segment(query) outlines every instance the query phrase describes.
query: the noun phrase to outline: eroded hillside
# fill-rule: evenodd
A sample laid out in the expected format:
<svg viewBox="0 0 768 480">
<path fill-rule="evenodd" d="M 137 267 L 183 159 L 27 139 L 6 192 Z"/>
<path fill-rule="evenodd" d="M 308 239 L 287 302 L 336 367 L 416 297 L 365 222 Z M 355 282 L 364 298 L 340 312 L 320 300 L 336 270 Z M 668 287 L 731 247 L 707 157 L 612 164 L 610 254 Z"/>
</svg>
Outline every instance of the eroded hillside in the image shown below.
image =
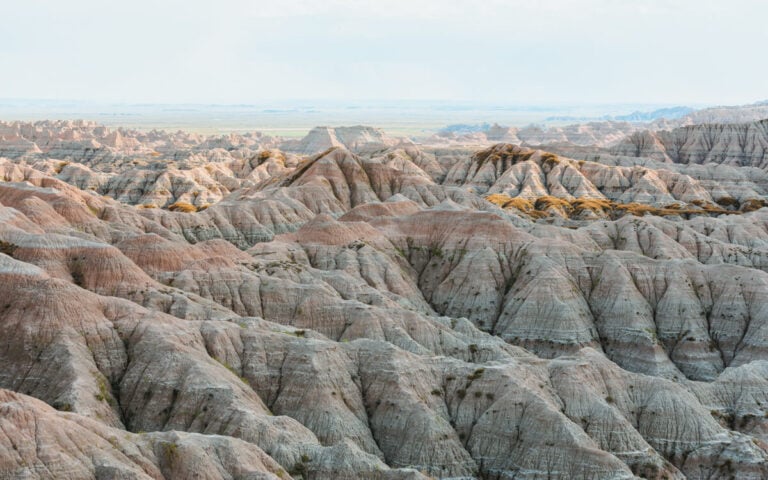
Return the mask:
<svg viewBox="0 0 768 480">
<path fill-rule="evenodd" d="M 760 479 L 768 477 L 768 211 L 768 179 L 760 154 L 712 164 L 715 152 L 699 161 L 649 150 L 593 153 L 576 158 L 504 143 L 481 149 L 444 144 L 425 146 L 391 139 L 372 128 L 320 129 L 302 141 L 285 145 L 261 135 L 211 137 L 108 129 L 84 122 L 2 123 L 0 138 L 0 364 L 0 476 L 7 478 L 191 478 L 419 479 L 424 478 Z"/>
</svg>

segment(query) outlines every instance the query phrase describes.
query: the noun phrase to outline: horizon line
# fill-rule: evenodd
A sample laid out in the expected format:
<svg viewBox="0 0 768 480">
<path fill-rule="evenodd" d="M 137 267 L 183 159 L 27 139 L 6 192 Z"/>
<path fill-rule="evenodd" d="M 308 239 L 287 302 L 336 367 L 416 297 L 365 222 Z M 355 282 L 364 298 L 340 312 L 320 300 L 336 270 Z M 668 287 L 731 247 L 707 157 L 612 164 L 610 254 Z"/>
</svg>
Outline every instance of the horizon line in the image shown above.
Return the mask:
<svg viewBox="0 0 768 480">
<path fill-rule="evenodd" d="M 634 106 L 709 107 L 743 105 L 750 105 L 765 102 L 768 98 L 760 99 L 750 102 L 738 104 L 703 102 L 675 102 L 646 100 L 586 102 L 567 100 L 518 101 L 512 100 L 505 101 L 460 99 L 428 98 L 415 99 L 411 98 L 392 99 L 374 98 L 331 99 L 327 98 L 292 98 L 237 102 L 175 101 L 142 101 L 60 98 L 42 98 L 0 97 L 0 107 L 5 102 L 27 102 L 92 105 L 105 106 L 128 106 L 132 107 L 155 106 L 191 106 L 214 107 L 260 107 L 271 104 L 293 104 L 313 102 L 336 105 L 375 104 L 400 103 L 425 104 L 437 103 L 444 104 L 509 107 L 544 107 L 615 106 Z"/>
</svg>

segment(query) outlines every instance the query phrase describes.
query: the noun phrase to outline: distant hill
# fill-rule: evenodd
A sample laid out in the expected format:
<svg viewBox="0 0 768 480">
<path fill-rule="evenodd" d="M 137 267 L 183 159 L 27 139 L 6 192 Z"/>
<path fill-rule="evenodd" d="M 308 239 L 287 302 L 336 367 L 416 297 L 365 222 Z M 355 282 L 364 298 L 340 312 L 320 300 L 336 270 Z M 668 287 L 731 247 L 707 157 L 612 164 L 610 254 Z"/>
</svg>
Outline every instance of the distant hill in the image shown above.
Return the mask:
<svg viewBox="0 0 768 480">
<path fill-rule="evenodd" d="M 627 115 L 616 116 L 614 119 L 619 121 L 642 122 L 652 121 L 663 118 L 670 119 L 675 119 L 680 118 L 693 112 L 693 108 L 682 106 L 676 107 L 664 108 L 649 112 L 644 112 L 636 111 Z"/>
<path fill-rule="evenodd" d="M 572 121 L 576 122 L 591 121 L 616 121 L 639 122 L 650 122 L 661 119 L 665 119 L 672 120 L 681 118 L 694 112 L 695 110 L 689 107 L 681 106 L 664 108 L 648 112 L 636 111 L 629 114 L 615 116 L 607 115 L 596 117 L 558 116 L 547 117 L 544 121 L 551 122 Z"/>
<path fill-rule="evenodd" d="M 455 124 L 449 125 L 445 127 L 438 131 L 438 134 L 450 134 L 452 133 L 460 135 L 463 134 L 468 134 L 478 132 L 483 132 L 491 128 L 491 125 L 488 123 L 481 123 L 477 124 Z"/>
</svg>

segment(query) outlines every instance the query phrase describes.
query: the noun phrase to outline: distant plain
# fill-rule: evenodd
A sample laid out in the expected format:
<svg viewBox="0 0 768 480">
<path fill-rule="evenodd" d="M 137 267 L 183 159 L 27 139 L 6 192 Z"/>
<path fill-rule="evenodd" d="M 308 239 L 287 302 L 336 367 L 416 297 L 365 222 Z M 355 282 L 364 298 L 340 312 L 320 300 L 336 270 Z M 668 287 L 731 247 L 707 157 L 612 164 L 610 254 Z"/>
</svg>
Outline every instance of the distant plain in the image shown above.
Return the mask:
<svg viewBox="0 0 768 480">
<path fill-rule="evenodd" d="M 510 105 L 436 101 L 403 101 L 397 102 L 363 101 L 338 102 L 303 100 L 237 105 L 182 104 L 131 104 L 33 100 L 0 100 L 0 120 L 82 119 L 95 121 L 106 126 L 134 128 L 140 130 L 161 129 L 170 131 L 183 130 L 207 134 L 244 133 L 250 131 L 259 131 L 269 135 L 291 138 L 303 137 L 312 127 L 323 125 L 333 126 L 366 124 L 380 128 L 392 135 L 415 137 L 431 135 L 448 125 L 494 123 L 510 126 L 523 126 L 531 124 L 565 124 L 612 115 L 622 115 L 637 111 L 649 111 L 673 105 L 655 104 L 554 105 Z M 552 117 L 572 117 L 580 120 L 547 120 Z"/>
</svg>

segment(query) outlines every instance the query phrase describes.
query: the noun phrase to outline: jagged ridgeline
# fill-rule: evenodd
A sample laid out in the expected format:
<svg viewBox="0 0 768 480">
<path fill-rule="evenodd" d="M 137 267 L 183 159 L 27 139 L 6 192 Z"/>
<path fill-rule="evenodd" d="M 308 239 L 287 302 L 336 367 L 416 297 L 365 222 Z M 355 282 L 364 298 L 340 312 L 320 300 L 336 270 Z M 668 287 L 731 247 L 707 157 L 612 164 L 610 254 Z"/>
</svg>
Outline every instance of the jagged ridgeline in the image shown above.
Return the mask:
<svg viewBox="0 0 768 480">
<path fill-rule="evenodd" d="M 581 137 L 568 137 L 577 127 L 561 127 L 554 143 L 527 130 L 491 126 L 481 132 L 443 134 L 416 140 L 393 138 L 372 127 L 317 128 L 301 141 L 256 134 L 214 136 L 109 128 L 86 122 L 0 123 L 0 454 L 0 478 L 33 478 L 384 479 L 468 478 L 495 479 L 768 478 L 768 228 L 768 129 L 765 121 L 685 126 L 699 111 L 669 128 L 607 122 L 584 125 Z"/>
</svg>

